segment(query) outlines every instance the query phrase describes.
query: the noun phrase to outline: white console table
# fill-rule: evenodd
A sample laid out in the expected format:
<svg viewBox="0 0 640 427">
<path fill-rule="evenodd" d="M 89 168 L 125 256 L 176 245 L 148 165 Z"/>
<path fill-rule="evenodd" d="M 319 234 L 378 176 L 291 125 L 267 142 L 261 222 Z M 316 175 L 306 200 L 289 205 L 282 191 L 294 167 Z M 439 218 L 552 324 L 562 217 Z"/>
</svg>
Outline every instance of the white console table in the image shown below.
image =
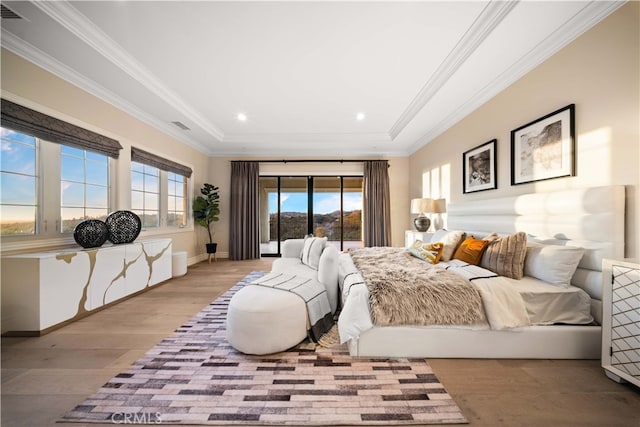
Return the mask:
<svg viewBox="0 0 640 427">
<path fill-rule="evenodd" d="M 129 244 L 103 246 L 99 248 L 33 253 L 2 257 L 2 332 L 14 335 L 39 335 L 64 322 L 81 318 L 92 311 L 159 283 L 172 277 L 172 240 L 167 238 L 133 242 Z"/>
</svg>

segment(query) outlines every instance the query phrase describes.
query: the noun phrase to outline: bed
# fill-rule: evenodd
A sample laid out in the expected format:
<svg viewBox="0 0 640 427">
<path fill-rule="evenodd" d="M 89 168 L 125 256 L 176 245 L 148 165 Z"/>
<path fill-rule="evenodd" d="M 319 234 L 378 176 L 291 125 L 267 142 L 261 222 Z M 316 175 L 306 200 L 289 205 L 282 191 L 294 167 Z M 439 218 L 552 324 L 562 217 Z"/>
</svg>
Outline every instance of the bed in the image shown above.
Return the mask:
<svg viewBox="0 0 640 427">
<path fill-rule="evenodd" d="M 519 294 L 525 302 L 525 309 L 530 318 L 528 323 L 509 322 L 508 314 L 504 324 L 487 321 L 464 324 L 419 326 L 415 324 L 373 324 L 370 303 L 372 299 L 361 270 L 355 266 L 352 254 L 341 254 L 339 264 L 339 281 L 342 297 L 342 310 L 338 321 L 341 341 L 347 342 L 351 356 L 371 357 L 500 358 L 589 359 L 599 359 L 601 349 L 602 293 L 602 258 L 624 258 L 625 186 L 606 186 L 593 188 L 529 194 L 512 197 L 452 204 L 448 206 L 447 229 L 483 239 L 495 232 L 501 239 L 526 232 L 527 254 L 525 276 L 517 280 L 500 276 L 496 279 L 483 277 L 473 282 L 478 288 L 493 289 L 492 280 L 502 281 L 500 287 Z M 549 285 L 546 272 L 559 267 L 555 264 L 536 264 L 535 248 L 542 250 L 579 249 L 580 254 L 569 276 L 570 286 Z M 464 263 L 452 260 L 435 264 L 447 270 L 465 270 Z M 573 307 L 581 307 L 564 319 L 555 315 L 565 316 Z M 480 269 L 473 274 L 481 275 L 495 272 Z M 395 248 L 396 252 L 406 252 L 405 248 Z M 417 259 L 427 268 L 429 263 Z M 488 314 L 487 301 L 482 300 Z"/>
</svg>

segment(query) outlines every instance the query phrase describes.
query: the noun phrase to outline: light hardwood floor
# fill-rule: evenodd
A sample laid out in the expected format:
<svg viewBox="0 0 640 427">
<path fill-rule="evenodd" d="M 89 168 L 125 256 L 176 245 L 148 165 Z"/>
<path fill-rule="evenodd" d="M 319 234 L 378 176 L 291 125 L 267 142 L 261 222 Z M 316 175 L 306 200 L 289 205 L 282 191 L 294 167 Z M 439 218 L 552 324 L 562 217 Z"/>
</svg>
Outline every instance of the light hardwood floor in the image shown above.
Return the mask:
<svg viewBox="0 0 640 427">
<path fill-rule="evenodd" d="M 55 423 L 59 418 L 114 376 L 125 369 L 153 346 L 251 271 L 269 271 L 272 258 L 252 261 L 219 260 L 210 264 L 204 262 L 190 267 L 186 276 L 170 280 L 163 285 L 38 338 L 2 338 L 1 405 L 1 424 L 8 427 L 82 426 L 82 424 Z M 435 372 L 473 426 L 640 426 L 640 390 L 630 385 L 620 385 L 606 378 L 597 361 L 429 359 Z"/>
</svg>

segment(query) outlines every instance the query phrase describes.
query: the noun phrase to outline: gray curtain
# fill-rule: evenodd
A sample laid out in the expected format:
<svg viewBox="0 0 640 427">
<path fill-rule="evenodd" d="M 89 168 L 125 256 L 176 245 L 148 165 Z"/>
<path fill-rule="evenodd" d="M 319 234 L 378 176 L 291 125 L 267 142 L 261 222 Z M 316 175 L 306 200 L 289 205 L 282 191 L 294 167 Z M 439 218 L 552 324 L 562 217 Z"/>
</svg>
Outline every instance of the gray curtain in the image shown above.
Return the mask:
<svg viewBox="0 0 640 427">
<path fill-rule="evenodd" d="M 382 246 L 391 246 L 390 197 L 388 169 L 388 161 L 383 160 L 379 161 L 364 161 L 364 244 L 367 247 Z"/>
<path fill-rule="evenodd" d="M 260 259 L 259 222 L 259 166 L 258 162 L 233 161 L 231 165 L 231 190 L 230 229 L 230 260 Z"/>
</svg>

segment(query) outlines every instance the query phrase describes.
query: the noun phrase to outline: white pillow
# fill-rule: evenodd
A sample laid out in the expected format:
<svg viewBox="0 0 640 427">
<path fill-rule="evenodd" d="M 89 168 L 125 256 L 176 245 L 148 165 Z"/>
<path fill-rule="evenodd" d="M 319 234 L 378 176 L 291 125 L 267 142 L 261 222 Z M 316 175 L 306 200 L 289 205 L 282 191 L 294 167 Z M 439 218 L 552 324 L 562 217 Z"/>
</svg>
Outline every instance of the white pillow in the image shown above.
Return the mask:
<svg viewBox="0 0 640 427">
<path fill-rule="evenodd" d="M 569 287 L 573 275 L 584 253 L 584 249 L 580 247 L 573 247 L 557 245 L 546 245 L 528 242 L 524 265 L 524 274 L 544 281 L 553 285 L 565 288 Z"/>
<path fill-rule="evenodd" d="M 453 256 L 457 248 L 464 239 L 466 234 L 462 231 L 451 231 L 444 229 L 442 229 L 435 232 L 431 239 L 431 243 L 441 242 L 444 246 L 440 260 L 443 261 L 449 261 Z"/>
<path fill-rule="evenodd" d="M 301 255 L 301 259 L 302 263 L 318 271 L 320 257 L 327 241 L 326 237 L 321 238 L 315 237 L 305 237 L 303 249 Z"/>
</svg>

